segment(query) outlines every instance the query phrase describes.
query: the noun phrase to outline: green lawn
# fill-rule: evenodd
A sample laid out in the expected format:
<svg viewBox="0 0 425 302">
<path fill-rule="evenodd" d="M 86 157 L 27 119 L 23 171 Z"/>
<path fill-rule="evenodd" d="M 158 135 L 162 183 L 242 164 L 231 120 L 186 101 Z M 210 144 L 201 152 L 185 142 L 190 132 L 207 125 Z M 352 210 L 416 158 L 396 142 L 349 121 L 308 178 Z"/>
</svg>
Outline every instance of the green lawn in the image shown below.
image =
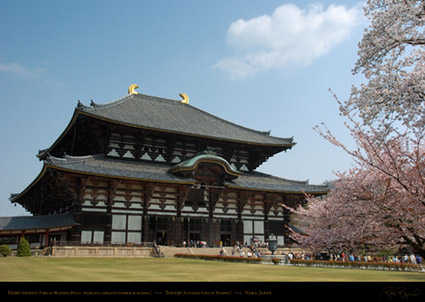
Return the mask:
<svg viewBox="0 0 425 302">
<path fill-rule="evenodd" d="M 217 282 L 230 281 L 347 281 L 425 281 L 425 273 L 401 272 L 348 269 L 307 268 L 256 264 L 233 263 L 173 258 L 66 258 L 43 257 L 9 257 L 0 259 L 0 281 L 149 281 L 156 282 L 161 281 L 184 282 L 197 281 L 212 281 Z"/>
</svg>

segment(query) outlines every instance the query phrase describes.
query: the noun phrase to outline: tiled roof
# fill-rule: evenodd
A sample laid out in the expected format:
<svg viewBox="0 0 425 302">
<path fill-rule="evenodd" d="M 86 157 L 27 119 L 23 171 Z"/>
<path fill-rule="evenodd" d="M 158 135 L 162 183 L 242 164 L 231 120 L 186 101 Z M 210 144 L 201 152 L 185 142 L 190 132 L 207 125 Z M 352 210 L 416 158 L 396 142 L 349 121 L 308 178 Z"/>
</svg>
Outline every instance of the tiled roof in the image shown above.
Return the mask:
<svg viewBox="0 0 425 302">
<path fill-rule="evenodd" d="M 325 185 L 312 185 L 307 182 L 309 181 L 300 181 L 290 180 L 283 178 L 278 177 L 263 173 L 254 171 L 254 172 L 245 173 L 238 178 L 232 181 L 232 183 L 227 183 L 228 186 L 234 188 L 246 189 L 255 190 L 275 192 L 296 193 L 311 193 L 324 194 L 328 192 L 329 188 Z"/>
<path fill-rule="evenodd" d="M 170 166 L 157 163 L 141 162 L 111 158 L 107 158 L 102 154 L 98 155 L 80 156 L 75 157 L 66 155 L 65 158 L 58 158 L 50 156 L 46 160 L 46 164 L 51 167 L 61 170 L 92 175 L 96 175 L 108 177 L 113 177 L 140 180 L 155 181 L 173 183 L 173 182 L 184 183 L 193 183 L 192 179 L 176 176 L 167 172 Z"/>
<path fill-rule="evenodd" d="M 171 183 L 194 184 L 194 180 L 187 177 L 181 177 L 168 173 L 171 166 L 164 164 L 129 161 L 106 158 L 102 155 L 76 157 L 68 156 L 61 158 L 50 157 L 46 160 L 46 164 L 50 167 L 70 172 L 111 177 Z M 258 172 L 244 172 L 238 178 L 231 181 L 225 181 L 225 186 L 238 189 L 242 189 L 266 191 L 293 193 L 311 193 L 324 194 L 328 191 L 328 187 L 323 185 L 319 186 L 309 184 L 305 181 L 297 181 L 285 179 Z"/>
<path fill-rule="evenodd" d="M 167 99 L 141 94 L 130 94 L 122 98 L 112 102 L 104 104 L 96 104 L 92 102 L 91 106 L 86 106 L 80 103 L 76 109 L 84 114 L 100 118 L 105 120 L 142 128 L 202 137 L 244 143 L 277 146 L 282 146 L 291 147 L 295 144 L 292 138 L 282 138 L 270 136 L 270 132 L 262 132 L 246 128 L 215 116 L 199 109 L 188 104 L 184 104 L 179 101 Z"/>
<path fill-rule="evenodd" d="M 0 217 L 0 231 L 6 231 L 21 230 L 25 229 L 28 230 L 43 229 L 63 227 L 75 225 L 77 224 L 73 218 L 73 213 L 65 213 L 63 214 L 50 215 L 40 216 L 26 216 L 4 217 Z"/>
</svg>

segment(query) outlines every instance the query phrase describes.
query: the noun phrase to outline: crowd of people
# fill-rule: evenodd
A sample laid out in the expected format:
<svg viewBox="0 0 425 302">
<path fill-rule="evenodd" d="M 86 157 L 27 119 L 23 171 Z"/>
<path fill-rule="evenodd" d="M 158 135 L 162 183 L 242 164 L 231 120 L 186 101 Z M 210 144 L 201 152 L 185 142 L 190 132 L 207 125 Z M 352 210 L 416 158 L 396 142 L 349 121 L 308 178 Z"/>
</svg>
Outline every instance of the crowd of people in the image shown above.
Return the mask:
<svg viewBox="0 0 425 302">
<path fill-rule="evenodd" d="M 411 253 L 409 254 L 386 256 L 373 256 L 365 254 L 362 255 L 342 252 L 340 253 L 325 253 L 313 254 L 302 252 L 296 252 L 290 251 L 288 252 L 282 251 L 280 255 L 284 258 L 286 262 L 294 259 L 299 260 L 318 260 L 341 261 L 351 261 L 376 262 L 399 263 L 419 264 L 420 266 L 423 262 L 423 258 L 418 254 Z M 258 258 L 262 256 L 260 248 L 267 248 L 267 243 L 263 244 L 260 242 L 256 242 L 249 245 L 246 243 L 241 245 L 237 242 L 233 247 L 232 252 L 232 256 L 247 257 L 256 257 Z M 207 241 L 198 241 L 192 240 L 187 243 L 183 241 L 182 247 L 199 247 L 197 248 L 207 247 Z M 222 247 L 219 252 L 221 256 L 229 256 L 226 250 Z"/>
<path fill-rule="evenodd" d="M 182 242 L 182 247 L 189 247 L 202 248 L 206 248 L 208 245 L 206 241 L 196 240 L 190 240 L 188 243 L 185 241 Z"/>
<path fill-rule="evenodd" d="M 372 257 L 369 255 L 360 256 L 358 255 L 351 255 L 353 254 L 348 255 L 348 260 L 351 261 L 355 261 L 376 262 L 403 263 L 418 264 L 422 264 L 422 258 L 419 254 L 415 256 L 412 252 L 409 256 L 408 254 L 402 255 L 385 256 L 379 257 Z M 342 261 L 345 261 L 345 257 L 344 260 Z"/>
<path fill-rule="evenodd" d="M 423 258 L 418 254 L 410 254 L 387 256 L 373 256 L 365 254 L 364 255 L 347 253 L 346 252 L 326 254 L 322 253 L 316 254 L 311 254 L 303 252 L 291 252 L 293 251 L 286 252 L 282 251 L 281 254 L 286 262 L 294 259 L 299 260 L 318 260 L 341 261 L 346 261 L 381 262 L 396 263 L 423 264 Z M 261 257 L 259 246 L 253 244 L 251 245 L 240 245 L 236 244 L 232 250 L 232 256 L 249 257 Z M 220 255 L 224 256 L 228 256 L 226 251 L 223 247 L 220 251 Z"/>
<path fill-rule="evenodd" d="M 323 254 L 319 254 L 312 256 L 302 253 L 298 253 L 294 254 L 291 252 L 287 254 L 282 254 L 290 259 L 320 260 L 341 261 L 348 261 L 355 262 L 353 261 L 374 262 L 403 263 L 418 264 L 422 264 L 423 260 L 419 254 L 415 255 L 412 252 L 410 255 L 406 254 L 402 255 L 384 256 L 378 257 L 380 256 L 363 255 L 349 254 L 342 252 L 343 253 Z"/>
<path fill-rule="evenodd" d="M 249 246 L 247 246 L 248 248 L 248 250 L 245 254 L 244 248 L 245 247 L 237 244 L 233 247 L 232 252 L 232 256 L 237 256 L 239 255 L 241 257 L 255 257 L 259 258 L 261 257 L 261 253 L 257 246 L 253 244 Z"/>
</svg>

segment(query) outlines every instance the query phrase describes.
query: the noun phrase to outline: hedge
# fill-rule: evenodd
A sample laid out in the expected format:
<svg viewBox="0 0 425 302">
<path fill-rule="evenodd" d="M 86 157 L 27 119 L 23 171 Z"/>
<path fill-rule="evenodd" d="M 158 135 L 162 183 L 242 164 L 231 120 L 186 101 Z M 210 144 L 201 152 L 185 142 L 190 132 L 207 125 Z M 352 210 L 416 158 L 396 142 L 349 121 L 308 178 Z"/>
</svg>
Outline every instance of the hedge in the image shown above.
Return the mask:
<svg viewBox="0 0 425 302">
<path fill-rule="evenodd" d="M 194 254 L 176 254 L 173 256 L 178 258 L 197 259 L 204 260 L 221 261 L 232 262 L 251 263 L 260 263 L 264 260 L 260 258 L 241 257 L 233 256 L 209 255 L 195 254 Z"/>
<path fill-rule="evenodd" d="M 294 259 L 289 261 L 286 265 L 310 267 L 340 268 L 345 268 L 381 270 L 400 271 L 421 272 L 425 272 L 425 266 L 413 264 L 403 263 L 372 262 L 333 261 L 319 260 L 308 260 Z M 175 254 L 174 256 L 178 258 L 195 259 L 215 261 L 221 261 L 245 263 L 254 263 L 258 264 L 265 263 L 270 263 L 270 261 L 262 258 L 254 258 L 231 256 L 210 255 L 192 254 Z M 285 264 L 283 259 L 279 258 L 272 258 L 271 261 L 274 264 Z"/>
<path fill-rule="evenodd" d="M 401 263 L 377 262 L 348 261 L 336 261 L 314 260 L 308 260 L 294 259 L 290 261 L 290 265 L 298 266 L 315 267 L 347 268 L 368 269 L 379 270 L 404 271 L 425 272 L 425 267 L 417 264 Z"/>
</svg>

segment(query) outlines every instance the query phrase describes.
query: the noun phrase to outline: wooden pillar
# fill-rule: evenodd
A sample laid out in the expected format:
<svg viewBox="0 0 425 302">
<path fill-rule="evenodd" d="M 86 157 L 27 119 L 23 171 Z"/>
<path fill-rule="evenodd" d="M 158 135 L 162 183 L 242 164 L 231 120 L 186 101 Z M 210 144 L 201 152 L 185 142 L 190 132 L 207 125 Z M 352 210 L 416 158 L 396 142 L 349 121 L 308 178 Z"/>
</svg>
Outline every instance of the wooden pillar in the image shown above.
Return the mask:
<svg viewBox="0 0 425 302">
<path fill-rule="evenodd" d="M 143 215 L 142 220 L 142 241 L 145 242 L 149 242 L 153 241 L 153 239 L 149 230 L 149 218 L 151 218 L 147 215 Z"/>
<path fill-rule="evenodd" d="M 232 245 L 235 245 L 237 241 L 239 241 L 238 237 L 238 233 L 239 221 L 238 219 L 232 219 L 231 222 L 231 229 L 230 240 Z M 243 225 L 242 226 L 243 228 Z M 243 229 L 242 230 L 243 232 Z"/>
<path fill-rule="evenodd" d="M 206 200 L 207 209 L 208 209 L 207 230 L 207 238 L 208 246 L 212 247 L 213 245 L 214 247 L 215 236 L 214 221 L 213 219 L 216 200 L 214 200 L 211 188 L 208 188 L 208 200 Z"/>
<path fill-rule="evenodd" d="M 143 206 L 142 223 L 142 241 L 145 242 L 149 242 L 153 240 L 155 240 L 154 239 L 149 229 L 150 219 L 148 210 L 151 198 L 152 198 L 153 192 L 155 188 L 156 183 L 145 183 L 145 188 L 143 194 L 143 203 L 142 208 Z"/>
<path fill-rule="evenodd" d="M 201 238 L 199 238 L 203 241 L 205 240 L 209 245 L 210 243 L 210 235 L 209 237 L 210 231 L 210 219 L 208 218 L 201 218 Z"/>
<path fill-rule="evenodd" d="M 83 200 L 85 193 L 87 181 L 87 176 L 80 176 L 79 179 L 77 195 L 77 199 L 74 202 L 74 219 L 77 224 L 72 229 L 70 240 L 76 242 L 80 242 L 81 240 L 81 223 L 80 225 L 81 220 L 82 212 L 81 212 Z"/>
<path fill-rule="evenodd" d="M 242 213 L 245 206 L 247 202 L 249 197 L 249 192 L 245 192 L 241 191 L 243 192 L 239 192 L 238 201 L 238 206 L 237 211 L 238 219 L 236 227 L 237 236 L 237 240 L 241 243 L 245 242 L 244 241 L 244 229 L 242 217 Z"/>
<path fill-rule="evenodd" d="M 174 245 L 179 246 L 181 246 L 184 239 L 183 236 L 183 218 L 181 217 L 176 217 L 173 224 L 174 224 Z"/>
<path fill-rule="evenodd" d="M 45 242 L 44 246 L 48 246 L 49 244 L 49 231 L 50 230 L 46 229 L 45 236 Z"/>
<path fill-rule="evenodd" d="M 176 210 L 176 218 L 173 223 L 174 227 L 174 244 L 178 246 L 182 244 L 183 240 L 187 240 L 184 236 L 184 228 L 183 230 L 184 220 L 182 216 L 181 218 L 181 212 L 191 187 L 192 186 L 179 186 L 177 189 L 177 197 L 175 206 Z"/>
<path fill-rule="evenodd" d="M 269 231 L 269 223 L 268 219 L 269 213 L 272 203 L 272 201 L 268 200 L 264 200 L 264 235 L 265 239 L 268 239 L 270 234 Z"/>
<path fill-rule="evenodd" d="M 115 180 L 110 180 L 108 183 L 108 189 L 107 196 L 105 225 L 104 238 L 104 243 L 111 242 L 112 230 L 112 207 L 114 203 L 115 193 L 116 195 L 117 181 Z"/>
</svg>

